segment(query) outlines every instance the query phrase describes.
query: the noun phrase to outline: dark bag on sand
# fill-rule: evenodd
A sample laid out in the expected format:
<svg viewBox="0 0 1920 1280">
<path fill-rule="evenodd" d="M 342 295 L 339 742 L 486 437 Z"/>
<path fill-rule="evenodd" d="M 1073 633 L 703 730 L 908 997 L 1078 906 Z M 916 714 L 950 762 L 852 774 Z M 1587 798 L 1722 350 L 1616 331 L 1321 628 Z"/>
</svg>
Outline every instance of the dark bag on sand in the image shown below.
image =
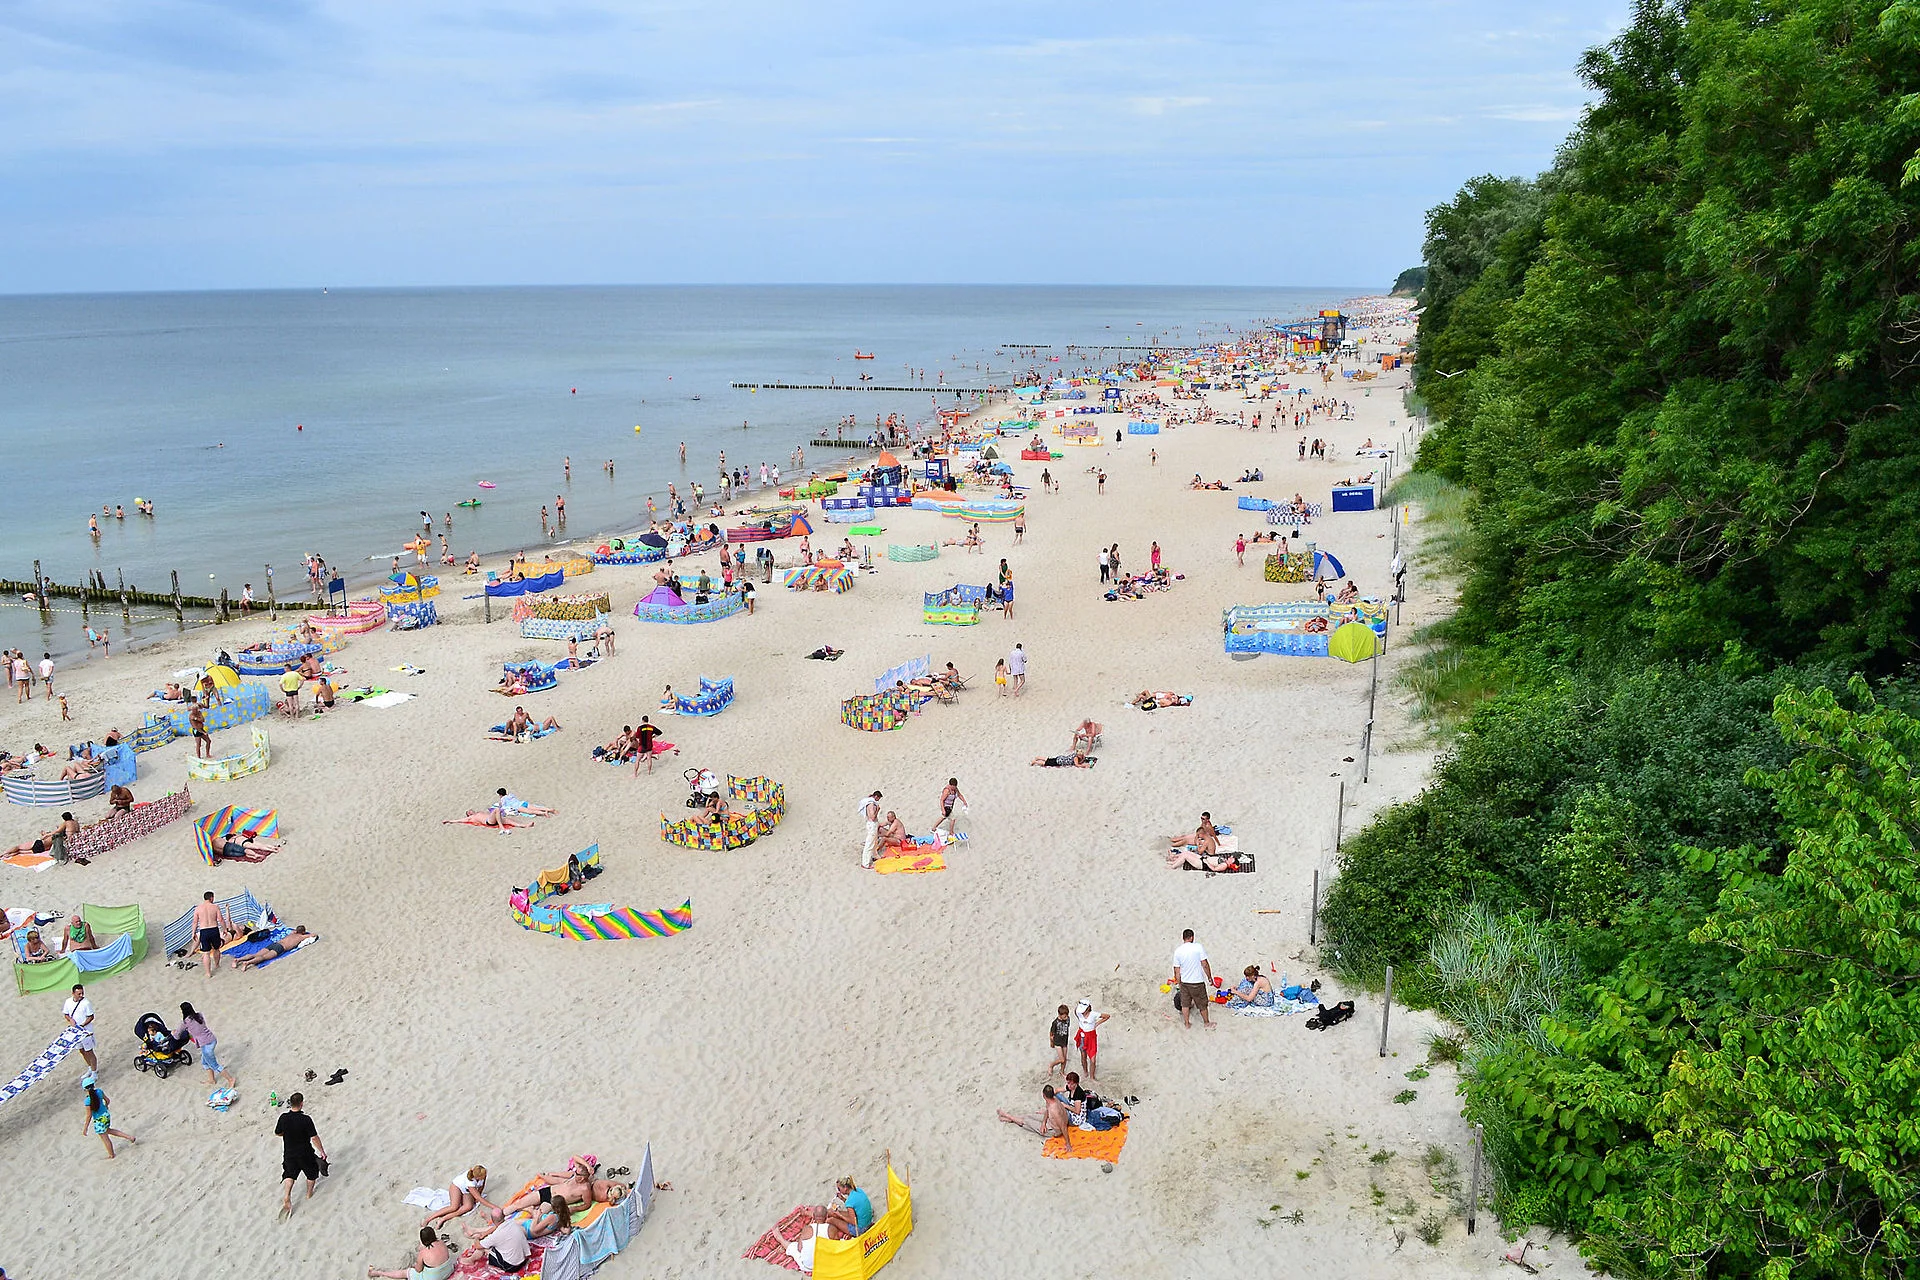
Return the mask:
<svg viewBox="0 0 1920 1280">
<path fill-rule="evenodd" d="M 1352 1001 L 1342 1001 L 1336 1004 L 1323 1006 L 1316 1015 L 1307 1021 L 1306 1026 L 1311 1029 L 1320 1030 L 1350 1019 L 1354 1016 L 1355 1009 Z"/>
</svg>

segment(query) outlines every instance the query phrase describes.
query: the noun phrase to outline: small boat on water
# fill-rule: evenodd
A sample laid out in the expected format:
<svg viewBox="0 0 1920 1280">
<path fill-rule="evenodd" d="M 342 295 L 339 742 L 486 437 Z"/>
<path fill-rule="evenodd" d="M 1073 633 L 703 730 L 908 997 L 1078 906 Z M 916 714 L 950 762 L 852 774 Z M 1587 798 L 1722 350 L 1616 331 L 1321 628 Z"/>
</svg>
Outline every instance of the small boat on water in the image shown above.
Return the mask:
<svg viewBox="0 0 1920 1280">
<path fill-rule="evenodd" d="M 876 358 L 875 353 L 862 353 L 857 348 L 853 358 L 857 360 L 872 360 Z"/>
</svg>

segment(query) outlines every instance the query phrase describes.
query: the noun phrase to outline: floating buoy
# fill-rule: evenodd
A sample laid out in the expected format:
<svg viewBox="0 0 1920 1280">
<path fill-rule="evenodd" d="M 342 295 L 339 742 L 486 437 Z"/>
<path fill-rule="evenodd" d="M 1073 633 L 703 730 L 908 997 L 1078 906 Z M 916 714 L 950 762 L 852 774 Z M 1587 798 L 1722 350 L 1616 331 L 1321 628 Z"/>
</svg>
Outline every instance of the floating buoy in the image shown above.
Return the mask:
<svg viewBox="0 0 1920 1280">
<path fill-rule="evenodd" d="M 636 424 L 633 429 L 636 434 L 642 433 L 642 428 L 640 425 Z"/>
</svg>

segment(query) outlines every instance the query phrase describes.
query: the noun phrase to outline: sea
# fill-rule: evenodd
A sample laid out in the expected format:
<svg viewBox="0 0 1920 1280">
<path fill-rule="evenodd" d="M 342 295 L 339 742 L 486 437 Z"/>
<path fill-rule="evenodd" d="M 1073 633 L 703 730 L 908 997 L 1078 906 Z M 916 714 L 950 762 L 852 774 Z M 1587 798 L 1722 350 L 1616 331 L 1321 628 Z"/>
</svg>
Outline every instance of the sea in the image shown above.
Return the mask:
<svg viewBox="0 0 1920 1280">
<path fill-rule="evenodd" d="M 927 430 L 938 407 L 972 404 L 971 390 L 1126 360 L 1136 347 L 1208 344 L 1266 321 L 1295 319 L 1373 289 L 994 286 L 640 286 L 296 290 L 0 297 L 0 462 L 12 500 L 0 533 L 0 580 L 31 581 L 35 560 L 50 579 L 73 584 L 99 570 L 108 584 L 165 593 L 175 572 L 185 595 L 253 594 L 308 598 L 304 556 L 315 552 L 359 586 L 381 577 L 429 512 L 437 539 L 449 512 L 456 555 L 587 546 L 645 523 L 648 496 L 663 506 L 668 483 L 715 485 L 722 450 L 729 466 L 773 464 L 792 477 L 797 446 L 813 470 L 846 455 L 804 447 L 852 414 L 858 439 L 891 414 Z M 110 631 L 120 647 L 178 632 L 172 610 L 135 606 L 132 614 L 62 599 L 48 616 L 14 596 L 0 600 L 0 646 L 61 655 L 86 650 L 86 627 Z M 566 499 L 566 532 L 542 537 L 540 511 Z M 741 383 L 830 384 L 829 390 L 743 389 Z M 153 518 L 136 514 L 136 498 L 153 503 Z"/>
</svg>

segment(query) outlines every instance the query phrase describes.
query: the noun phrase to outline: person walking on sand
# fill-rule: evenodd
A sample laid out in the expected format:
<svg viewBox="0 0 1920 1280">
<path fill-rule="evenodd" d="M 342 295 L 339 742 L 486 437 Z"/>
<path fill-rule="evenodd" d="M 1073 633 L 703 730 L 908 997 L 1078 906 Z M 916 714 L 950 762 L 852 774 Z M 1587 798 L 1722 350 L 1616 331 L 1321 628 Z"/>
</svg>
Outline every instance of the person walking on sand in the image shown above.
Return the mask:
<svg viewBox="0 0 1920 1280">
<path fill-rule="evenodd" d="M 877 790 L 862 802 L 861 810 L 865 824 L 865 833 L 861 864 L 864 869 L 870 869 L 877 854 L 879 842 L 879 804 L 883 794 Z"/>
<path fill-rule="evenodd" d="M 210 735 L 206 726 L 205 708 L 196 701 L 189 710 L 189 728 L 194 741 L 195 758 L 212 758 Z"/>
<path fill-rule="evenodd" d="M 203 892 L 203 900 L 194 907 L 193 922 L 197 950 L 201 953 L 206 976 L 211 977 L 217 969 L 224 939 L 229 932 L 236 932 L 231 918 L 216 904 L 213 890 Z"/>
<path fill-rule="evenodd" d="M 136 1139 L 130 1134 L 111 1127 L 110 1100 L 98 1087 L 95 1075 L 90 1071 L 82 1080 L 83 1096 L 87 1117 L 82 1132 L 90 1131 L 100 1137 L 106 1149 L 108 1159 L 117 1158 L 112 1139 L 117 1136 L 129 1145 L 136 1145 Z"/>
<path fill-rule="evenodd" d="M 217 1057 L 217 1038 L 202 1016 L 191 1003 L 182 1002 L 180 1006 L 182 1018 L 181 1026 L 174 1034 L 175 1041 L 190 1040 L 197 1048 L 201 1064 L 208 1072 L 210 1085 L 217 1085 L 223 1078 L 228 1087 L 237 1087 L 237 1079 L 220 1064 Z"/>
<path fill-rule="evenodd" d="M 1244 557 L 1246 546 L 1246 541 L 1243 533 L 1236 536 L 1235 549 L 1237 565 L 1244 566 Z"/>
<path fill-rule="evenodd" d="M 70 997 L 63 1006 L 63 1015 L 69 1028 L 79 1033 L 76 1048 L 91 1070 L 97 1070 L 96 1043 L 92 1025 L 94 1020 L 94 1010 L 87 998 L 82 984 L 75 984 L 71 989 Z"/>
<path fill-rule="evenodd" d="M 1098 1053 L 1098 1027 L 1111 1018 L 1111 1014 L 1096 1012 L 1090 1000 L 1082 998 L 1074 1010 L 1074 1042 L 1081 1055 L 1082 1069 L 1089 1081 L 1095 1079 Z"/>
<path fill-rule="evenodd" d="M 1181 944 L 1173 951 L 1173 982 L 1177 985 L 1180 997 L 1183 1027 L 1190 1027 L 1191 1014 L 1197 1004 L 1202 1014 L 1203 1024 L 1211 1028 L 1209 989 L 1212 977 L 1208 958 L 1204 950 L 1195 940 L 1194 931 L 1190 928 L 1183 931 Z"/>
<path fill-rule="evenodd" d="M 1026 686 L 1027 658 L 1022 645 L 1017 642 L 1007 660 L 1008 670 L 1012 680 L 1012 692 L 1015 697 L 1021 696 Z"/>
<path fill-rule="evenodd" d="M 1107 548 L 1102 546 L 1098 554 L 1099 579 L 1102 584 L 1107 583 L 1110 578 L 1110 562 Z"/>
<path fill-rule="evenodd" d="M 303 1112 L 304 1096 L 296 1091 L 288 1099 L 288 1109 L 279 1116 L 273 1133 L 283 1141 L 283 1163 L 282 1170 L 283 1196 L 277 1219 L 284 1223 L 292 1214 L 292 1192 L 296 1178 L 304 1176 L 306 1180 L 305 1198 L 311 1199 L 318 1178 L 326 1172 L 327 1157 L 313 1121 Z"/>
<path fill-rule="evenodd" d="M 996 661 L 994 681 L 999 690 L 1002 697 L 1007 697 L 1009 681 L 1007 661 L 1003 658 Z"/>
<path fill-rule="evenodd" d="M 944 825 L 950 835 L 955 833 L 955 825 L 957 821 L 955 814 L 956 805 L 964 809 L 967 803 L 957 784 L 957 778 L 950 777 L 940 797 L 942 816 L 933 826 L 932 832 L 938 832 Z"/>
<path fill-rule="evenodd" d="M 43 657 L 39 666 L 40 677 L 45 691 L 45 700 L 51 701 L 55 699 L 54 684 L 54 675 L 55 665 L 50 653 L 43 651 Z"/>
</svg>

